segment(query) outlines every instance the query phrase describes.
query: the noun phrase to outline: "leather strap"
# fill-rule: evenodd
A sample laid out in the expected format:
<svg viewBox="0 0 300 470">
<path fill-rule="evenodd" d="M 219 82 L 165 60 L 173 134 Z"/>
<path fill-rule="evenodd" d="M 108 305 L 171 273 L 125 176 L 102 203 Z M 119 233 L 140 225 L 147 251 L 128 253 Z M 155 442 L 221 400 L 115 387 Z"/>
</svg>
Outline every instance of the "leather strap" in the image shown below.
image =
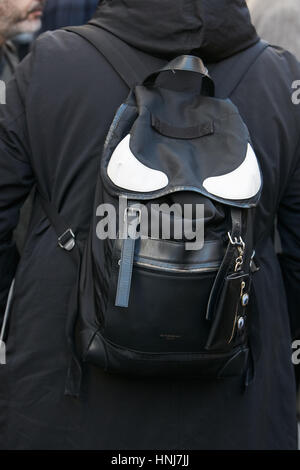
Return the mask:
<svg viewBox="0 0 300 470">
<path fill-rule="evenodd" d="M 222 262 L 214 282 L 210 295 L 207 308 L 206 317 L 207 320 L 211 320 L 214 316 L 215 306 L 224 280 L 230 271 L 233 267 L 234 260 L 237 258 L 237 249 L 236 245 L 233 245 L 230 240 L 229 240 L 225 254 Z M 239 208 L 235 208 L 231 207 L 231 213 L 232 225 L 231 238 L 239 240 L 242 235 L 242 210 Z"/>
<path fill-rule="evenodd" d="M 70 352 L 69 364 L 65 386 L 65 395 L 77 397 L 79 396 L 81 384 L 82 372 L 80 361 L 77 355 L 74 339 L 76 318 L 78 309 L 78 303 L 80 272 L 82 258 L 79 246 L 75 239 L 75 235 L 72 229 L 64 219 L 62 215 L 58 213 L 56 207 L 42 196 L 40 191 L 38 191 L 40 201 L 45 213 L 49 219 L 58 237 L 58 245 L 60 249 L 64 249 L 73 260 L 76 266 L 76 279 L 73 290 L 70 296 L 66 324 L 66 337 Z"/>
<path fill-rule="evenodd" d="M 230 57 L 217 64 L 208 65 L 209 72 L 215 83 L 216 97 L 224 99 L 229 98 L 244 78 L 250 69 L 263 52 L 270 46 L 266 41 L 260 40 L 253 46 Z"/>
<path fill-rule="evenodd" d="M 78 261 L 80 254 L 78 251 L 74 233 L 71 227 L 65 220 L 63 216 L 59 214 L 53 203 L 50 202 L 42 196 L 40 191 L 38 191 L 40 202 L 42 206 L 45 213 L 49 219 L 57 235 L 58 239 L 58 246 L 63 249 L 69 252 L 72 252 L 72 255 L 76 262 Z M 76 247 L 75 251 L 72 249 Z"/>
<path fill-rule="evenodd" d="M 203 62 L 199 57 L 191 55 L 182 55 L 175 58 L 146 79 L 146 81 L 154 80 L 157 75 L 165 71 L 185 71 L 197 73 L 201 75 L 205 76 L 209 78 L 208 70 L 205 66 Z"/>
<path fill-rule="evenodd" d="M 126 236 L 123 240 L 121 256 L 119 273 L 115 305 L 119 307 L 127 308 L 129 303 L 129 298 L 130 294 L 133 265 L 135 249 L 135 244 L 136 240 L 135 238 L 137 225 L 137 213 L 140 214 L 139 209 L 129 206 L 126 210 L 125 224 Z"/>
<path fill-rule="evenodd" d="M 135 239 L 128 238 L 123 241 L 122 252 L 120 263 L 120 267 L 118 281 L 117 292 L 116 296 L 115 305 L 119 307 L 128 307 L 130 291 L 132 275 L 134 254 L 135 248 Z"/>
<path fill-rule="evenodd" d="M 202 76 L 201 89 L 201 93 L 213 97 L 215 93 L 214 83 L 210 76 L 209 76 L 207 68 L 204 66 L 203 62 L 199 57 L 188 55 L 182 55 L 177 57 L 170 62 L 162 68 L 149 75 L 143 82 L 146 85 L 152 85 L 160 74 L 169 71 L 184 71 L 189 72 L 196 73 Z"/>
<path fill-rule="evenodd" d="M 99 27 L 94 25 L 91 22 L 83 26 L 75 27 L 68 27 L 64 28 L 66 31 L 74 33 L 80 36 L 87 41 L 99 51 L 105 58 L 129 88 L 132 88 L 143 81 L 149 74 L 149 70 L 134 51 L 131 47 L 111 33 Z"/>
</svg>

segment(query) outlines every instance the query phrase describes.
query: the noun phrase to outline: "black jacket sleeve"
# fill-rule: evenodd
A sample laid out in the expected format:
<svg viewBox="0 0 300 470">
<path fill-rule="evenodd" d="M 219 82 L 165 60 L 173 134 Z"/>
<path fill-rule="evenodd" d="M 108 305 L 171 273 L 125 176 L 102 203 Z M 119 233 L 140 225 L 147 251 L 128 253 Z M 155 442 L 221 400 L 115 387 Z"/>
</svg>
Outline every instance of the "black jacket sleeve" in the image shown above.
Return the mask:
<svg viewBox="0 0 300 470">
<path fill-rule="evenodd" d="M 16 271 L 18 260 L 18 253 L 13 238 L 13 231 L 18 224 L 20 209 L 34 183 L 34 178 L 30 163 L 30 148 L 26 125 L 26 92 L 30 77 L 31 62 L 32 58 L 28 57 L 17 69 L 15 78 L 7 84 L 6 97 L 6 104 L 0 104 L 0 325 L 5 308 L 9 288 Z"/>
<path fill-rule="evenodd" d="M 278 216 L 278 228 L 281 240 L 282 248 L 282 252 L 279 257 L 281 267 L 287 295 L 288 306 L 291 324 L 292 335 L 294 339 L 300 336 L 300 149 L 298 149 L 298 160 L 296 166 L 293 171 L 284 196 L 279 207 Z"/>
</svg>

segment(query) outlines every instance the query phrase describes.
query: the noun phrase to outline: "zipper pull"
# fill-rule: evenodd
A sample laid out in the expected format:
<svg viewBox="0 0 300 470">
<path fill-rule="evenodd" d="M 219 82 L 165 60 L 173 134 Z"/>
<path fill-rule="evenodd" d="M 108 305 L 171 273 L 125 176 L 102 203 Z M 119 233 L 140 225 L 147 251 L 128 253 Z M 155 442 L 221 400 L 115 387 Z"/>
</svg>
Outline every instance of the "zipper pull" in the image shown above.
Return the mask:
<svg viewBox="0 0 300 470">
<path fill-rule="evenodd" d="M 121 258 L 119 262 L 119 272 L 115 306 L 128 308 L 130 292 L 134 258 L 135 244 L 137 237 L 137 227 L 139 226 L 141 219 L 141 208 L 130 206 L 125 209 L 124 217 L 125 237 L 123 240 L 121 254 Z"/>
</svg>

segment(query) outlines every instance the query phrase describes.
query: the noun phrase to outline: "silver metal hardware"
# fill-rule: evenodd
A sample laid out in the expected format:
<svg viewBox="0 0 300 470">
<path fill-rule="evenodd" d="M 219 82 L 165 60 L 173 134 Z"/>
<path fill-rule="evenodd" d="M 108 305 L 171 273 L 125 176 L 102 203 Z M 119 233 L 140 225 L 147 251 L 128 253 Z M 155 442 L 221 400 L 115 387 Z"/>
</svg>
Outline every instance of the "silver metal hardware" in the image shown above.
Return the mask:
<svg viewBox="0 0 300 470">
<path fill-rule="evenodd" d="M 233 239 L 230 233 L 231 232 L 228 232 L 228 236 L 229 240 L 232 245 L 237 247 L 238 252 L 239 256 L 236 259 L 234 272 L 240 271 L 244 262 L 244 258 L 245 246 L 246 246 L 241 236 L 239 238 L 235 237 Z"/>
<path fill-rule="evenodd" d="M 244 289 L 246 285 L 245 281 L 242 281 L 241 284 L 241 288 L 240 297 L 242 298 L 243 297 Z"/>
<path fill-rule="evenodd" d="M 243 307 L 247 306 L 249 302 L 249 294 L 245 293 L 242 297 L 241 302 Z"/>
<path fill-rule="evenodd" d="M 245 244 L 241 236 L 239 238 L 235 237 L 233 239 L 229 231 L 228 233 L 228 237 L 232 245 L 240 246 L 244 251 L 245 249 Z"/>
<path fill-rule="evenodd" d="M 64 232 L 58 239 L 58 246 L 67 251 L 71 251 L 75 246 L 75 235 L 70 227 L 69 229 Z"/>
<path fill-rule="evenodd" d="M 243 307 L 247 306 L 249 301 L 249 295 L 248 293 L 244 293 L 244 290 L 246 286 L 246 283 L 243 281 L 242 280 L 241 287 L 241 294 L 240 292 L 241 303 Z"/>
<path fill-rule="evenodd" d="M 245 325 L 245 321 L 243 317 L 239 317 L 237 323 L 237 327 L 240 332 L 244 327 Z"/>
</svg>

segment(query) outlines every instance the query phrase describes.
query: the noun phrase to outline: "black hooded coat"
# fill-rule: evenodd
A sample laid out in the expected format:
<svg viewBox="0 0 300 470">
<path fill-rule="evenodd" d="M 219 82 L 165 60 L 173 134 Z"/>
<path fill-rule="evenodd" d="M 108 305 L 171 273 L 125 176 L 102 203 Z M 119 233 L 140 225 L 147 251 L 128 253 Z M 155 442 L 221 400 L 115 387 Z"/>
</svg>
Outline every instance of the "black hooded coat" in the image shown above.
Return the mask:
<svg viewBox="0 0 300 470">
<path fill-rule="evenodd" d="M 33 51 L 18 68 L 15 79 L 8 85 L 7 104 L 0 107 L 0 300 L 3 314 L 10 283 L 15 274 L 15 286 L 7 339 L 7 364 L 0 366 L 0 444 L 3 449 L 295 449 L 297 445 L 296 418 L 296 402 L 289 320 L 290 315 L 295 333 L 300 323 L 297 314 L 300 303 L 300 149 L 299 144 L 300 108 L 292 98 L 293 82 L 300 79 L 300 67 L 293 55 L 271 46 L 258 59 L 231 96 L 247 125 L 263 171 L 264 187 L 256 218 L 257 258 L 260 268 L 254 279 L 256 306 L 253 321 L 256 363 L 254 381 L 245 389 L 240 378 L 205 381 L 201 380 L 135 379 L 109 375 L 91 366 L 85 366 L 81 398 L 75 399 L 63 395 L 69 355 L 65 334 L 67 307 L 76 275 L 73 259 L 57 246 L 57 237 L 36 196 L 24 252 L 19 263 L 11 237 L 18 220 L 20 207 L 33 186 L 37 185 L 71 224 L 81 241 L 86 238 L 92 213 L 93 194 L 102 146 L 115 111 L 128 94 L 128 88 L 96 49 L 77 35 L 64 31 L 56 31 L 40 36 Z M 103 0 L 93 20 L 131 45 L 149 54 L 149 64 L 164 61 L 182 53 L 198 54 L 213 72 L 212 63 L 221 61 L 248 48 L 258 40 L 244 0 Z M 271 241 L 276 213 L 284 250 L 279 261 Z"/>
</svg>

